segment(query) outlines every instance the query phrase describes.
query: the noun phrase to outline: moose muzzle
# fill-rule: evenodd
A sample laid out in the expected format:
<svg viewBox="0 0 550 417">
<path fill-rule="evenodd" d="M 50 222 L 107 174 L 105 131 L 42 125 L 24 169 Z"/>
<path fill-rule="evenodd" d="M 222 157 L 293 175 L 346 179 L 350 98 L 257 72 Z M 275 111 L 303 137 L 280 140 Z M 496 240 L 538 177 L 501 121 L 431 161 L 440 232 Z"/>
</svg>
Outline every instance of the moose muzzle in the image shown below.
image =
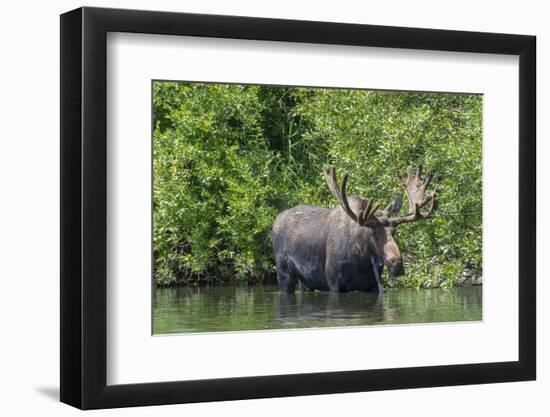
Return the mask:
<svg viewBox="0 0 550 417">
<path fill-rule="evenodd" d="M 401 258 L 399 258 L 395 260 L 388 260 L 386 264 L 387 267 L 390 274 L 395 277 L 403 275 L 404 271 L 403 264 Z"/>
</svg>

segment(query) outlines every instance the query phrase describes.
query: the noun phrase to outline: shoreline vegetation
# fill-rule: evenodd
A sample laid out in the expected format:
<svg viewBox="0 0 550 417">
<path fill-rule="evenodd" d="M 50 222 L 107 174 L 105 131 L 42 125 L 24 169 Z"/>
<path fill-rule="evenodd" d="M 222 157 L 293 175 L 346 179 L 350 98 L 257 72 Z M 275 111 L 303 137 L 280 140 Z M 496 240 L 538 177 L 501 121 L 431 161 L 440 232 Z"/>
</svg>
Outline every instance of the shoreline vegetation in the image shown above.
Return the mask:
<svg viewBox="0 0 550 417">
<path fill-rule="evenodd" d="M 440 175 L 437 212 L 431 220 L 403 226 L 396 235 L 403 256 L 405 276 L 391 280 L 384 271 L 383 280 L 388 288 L 447 288 L 463 285 L 481 284 L 482 266 L 482 96 L 468 94 L 401 92 L 319 88 L 300 88 L 154 81 L 153 86 L 153 192 L 154 283 L 159 287 L 179 286 L 272 284 L 276 282 L 271 241 L 271 226 L 278 213 L 301 203 L 332 208 L 337 204 L 324 183 L 322 172 L 323 165 L 334 165 L 350 173 L 349 193 L 374 199 L 382 205 L 402 191 L 395 176 L 410 164 L 419 165 Z"/>
<path fill-rule="evenodd" d="M 181 283 L 172 283 L 164 285 L 155 283 L 155 288 L 161 289 L 162 288 L 200 288 L 223 287 L 234 286 L 236 285 L 246 287 L 250 287 L 266 285 L 276 285 L 276 282 L 269 281 L 263 282 L 255 282 L 251 283 L 247 282 L 238 282 L 236 283 L 228 281 L 224 282 L 212 281 L 191 281 L 193 282 Z M 453 287 L 458 287 L 483 286 L 482 277 L 477 278 L 470 278 L 465 280 L 461 279 L 458 280 Z M 439 286 L 423 285 L 415 288 L 420 289 L 433 289 L 442 288 Z M 307 292 L 321 292 L 318 290 L 303 290 L 297 289 L 296 293 Z M 388 284 L 386 280 L 386 288 L 399 288 L 399 286 Z M 416 287 L 409 286 L 405 288 L 414 288 Z"/>
</svg>

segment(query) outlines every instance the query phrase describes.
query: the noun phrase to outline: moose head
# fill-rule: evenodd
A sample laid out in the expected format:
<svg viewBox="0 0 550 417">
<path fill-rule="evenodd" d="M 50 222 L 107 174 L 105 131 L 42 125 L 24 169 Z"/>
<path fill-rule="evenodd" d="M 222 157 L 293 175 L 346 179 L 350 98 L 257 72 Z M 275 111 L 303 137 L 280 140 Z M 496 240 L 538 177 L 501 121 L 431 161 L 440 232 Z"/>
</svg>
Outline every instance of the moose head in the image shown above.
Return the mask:
<svg viewBox="0 0 550 417">
<path fill-rule="evenodd" d="M 398 276 L 404 273 L 402 258 L 399 248 L 394 239 L 397 227 L 403 223 L 418 221 L 430 218 L 437 208 L 437 196 L 435 190 L 426 196 L 425 192 L 433 177 L 433 172 L 422 178 L 422 169 L 419 165 L 415 170 L 409 165 L 406 177 L 397 173 L 397 178 L 407 196 L 408 202 L 408 213 L 403 216 L 398 216 L 402 206 L 402 195 L 399 196 L 383 210 L 370 199 L 352 195 L 348 200 L 346 189 L 348 174 L 344 173 L 340 186 L 338 182 L 335 167 L 325 167 L 323 171 L 329 189 L 340 205 L 345 214 L 353 221 L 356 227 L 364 229 L 362 244 L 368 246 L 362 249 L 372 256 L 376 256 L 382 259 L 391 275 Z M 427 211 L 420 210 L 430 203 Z"/>
</svg>

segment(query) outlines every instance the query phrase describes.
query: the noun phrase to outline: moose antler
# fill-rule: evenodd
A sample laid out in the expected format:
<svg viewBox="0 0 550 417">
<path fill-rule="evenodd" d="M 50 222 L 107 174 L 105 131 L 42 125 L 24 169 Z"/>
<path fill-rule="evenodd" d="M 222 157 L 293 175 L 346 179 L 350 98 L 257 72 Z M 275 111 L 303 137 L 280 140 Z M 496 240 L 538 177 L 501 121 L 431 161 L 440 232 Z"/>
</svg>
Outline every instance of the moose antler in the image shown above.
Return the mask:
<svg viewBox="0 0 550 417">
<path fill-rule="evenodd" d="M 346 188 L 348 176 L 347 172 L 343 174 L 341 186 L 338 185 L 336 171 L 334 167 L 325 166 L 323 169 L 324 176 L 329 189 L 333 195 L 339 202 L 342 208 L 348 216 L 360 225 L 363 226 L 373 217 L 379 207 L 373 205 L 373 200 L 361 200 L 361 206 L 358 216 L 354 213 L 349 204 L 346 193 Z"/>
<path fill-rule="evenodd" d="M 425 191 L 433 177 L 432 171 L 424 178 L 422 178 L 422 168 L 419 164 L 415 171 L 410 165 L 407 169 L 407 178 L 402 177 L 398 172 L 397 177 L 406 193 L 408 198 L 409 212 L 406 216 L 390 219 L 394 226 L 398 225 L 405 222 L 409 222 L 426 219 L 432 216 L 437 208 L 437 196 L 436 191 L 425 197 Z M 430 207 L 428 212 L 420 213 L 420 209 L 428 203 L 430 201 Z"/>
</svg>

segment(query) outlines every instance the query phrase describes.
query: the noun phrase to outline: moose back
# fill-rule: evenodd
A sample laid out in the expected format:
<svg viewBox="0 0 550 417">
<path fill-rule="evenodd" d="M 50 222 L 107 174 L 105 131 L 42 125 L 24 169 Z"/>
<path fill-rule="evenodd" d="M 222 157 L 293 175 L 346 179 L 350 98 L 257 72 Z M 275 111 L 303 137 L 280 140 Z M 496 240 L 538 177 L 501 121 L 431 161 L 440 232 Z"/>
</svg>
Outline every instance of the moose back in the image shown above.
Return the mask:
<svg viewBox="0 0 550 417">
<path fill-rule="evenodd" d="M 407 196 L 409 209 L 407 215 L 399 216 L 402 204 L 402 196 L 398 197 L 383 210 L 379 210 L 372 200 L 357 196 L 346 197 L 347 172 L 343 175 L 341 185 L 338 184 L 335 168 L 325 167 L 323 172 L 329 189 L 339 203 L 338 207 L 331 209 L 305 205 L 296 206 L 281 213 L 277 216 L 272 229 L 272 240 L 276 264 L 277 278 L 282 293 L 293 293 L 299 282 L 309 289 L 327 291 L 334 293 L 352 291 L 371 291 L 384 292 L 380 278 L 384 264 L 392 276 L 398 276 L 404 273 L 403 262 L 399 248 L 394 238 L 397 227 L 401 224 L 430 218 L 436 210 L 437 202 L 435 191 L 425 197 L 425 191 L 432 179 L 432 172 L 422 179 L 421 168 L 408 168 L 406 177 L 397 176 Z M 430 202 L 428 212 L 420 210 Z"/>
</svg>

